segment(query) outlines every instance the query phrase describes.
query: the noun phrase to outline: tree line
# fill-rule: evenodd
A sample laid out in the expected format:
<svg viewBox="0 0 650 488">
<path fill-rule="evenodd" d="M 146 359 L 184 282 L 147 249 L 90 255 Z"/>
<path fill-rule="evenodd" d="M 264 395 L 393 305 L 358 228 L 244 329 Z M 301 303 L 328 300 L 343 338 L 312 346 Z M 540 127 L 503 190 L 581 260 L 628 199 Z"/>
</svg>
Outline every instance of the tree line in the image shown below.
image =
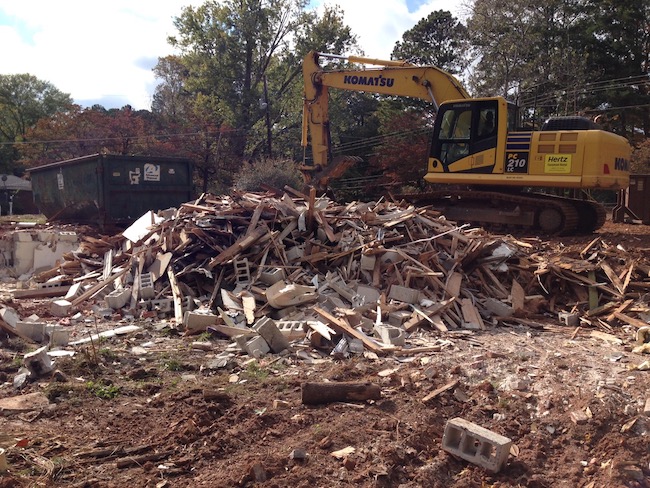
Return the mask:
<svg viewBox="0 0 650 488">
<path fill-rule="evenodd" d="M 100 152 L 190 158 L 194 162 L 200 190 L 223 192 L 233 185 L 255 185 L 255 178 L 272 185 L 272 175 L 290 173 L 304 157 L 301 141 L 302 89 L 301 62 L 310 50 L 345 55 L 365 55 L 354 32 L 344 22 L 341 6 L 327 6 L 319 13 L 305 0 L 222 0 L 182 8 L 175 20 L 175 34 L 167 39 L 177 54 L 160 58 L 154 69 L 158 82 L 150 110 L 108 109 L 98 105 L 86 108 L 73 104 L 71 96 L 28 74 L 0 75 L 0 172 L 21 175 L 30 167 Z M 548 116 L 577 114 L 593 118 L 606 128 L 627 137 L 634 146 L 634 171 L 650 172 L 650 77 L 650 4 L 645 0 L 556 0 L 538 1 L 473 0 L 462 21 L 443 9 L 433 12 L 404 33 L 394 47 L 391 58 L 439 67 L 457 76 L 473 96 L 502 95 L 520 104 L 525 123 L 538 127 Z M 330 111 L 332 135 L 336 151 L 361 157 L 364 162 L 353 169 L 353 176 L 377 176 L 389 182 L 421 181 L 433 114 L 425 103 L 357 92 L 331 92 Z M 331 66 L 343 65 L 345 60 L 329 60 Z"/>
</svg>

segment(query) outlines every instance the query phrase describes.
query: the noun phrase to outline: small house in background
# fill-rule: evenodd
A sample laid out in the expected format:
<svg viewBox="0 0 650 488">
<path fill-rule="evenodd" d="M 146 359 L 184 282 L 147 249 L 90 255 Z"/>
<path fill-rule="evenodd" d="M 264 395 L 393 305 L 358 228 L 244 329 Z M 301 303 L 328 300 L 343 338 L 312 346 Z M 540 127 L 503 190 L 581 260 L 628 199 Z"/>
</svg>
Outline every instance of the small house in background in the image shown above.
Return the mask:
<svg viewBox="0 0 650 488">
<path fill-rule="evenodd" d="M 0 215 L 8 215 L 30 213 L 34 213 L 37 211 L 32 202 L 32 187 L 30 181 L 8 174 L 0 174 Z"/>
<path fill-rule="evenodd" d="M 191 160 L 176 158 L 96 154 L 49 164 L 30 169 L 34 202 L 40 211 L 51 221 L 94 224 L 102 226 L 111 225 L 128 225 L 150 210 L 156 211 L 178 206 L 193 199 L 194 194 L 192 173 L 193 167 Z"/>
</svg>

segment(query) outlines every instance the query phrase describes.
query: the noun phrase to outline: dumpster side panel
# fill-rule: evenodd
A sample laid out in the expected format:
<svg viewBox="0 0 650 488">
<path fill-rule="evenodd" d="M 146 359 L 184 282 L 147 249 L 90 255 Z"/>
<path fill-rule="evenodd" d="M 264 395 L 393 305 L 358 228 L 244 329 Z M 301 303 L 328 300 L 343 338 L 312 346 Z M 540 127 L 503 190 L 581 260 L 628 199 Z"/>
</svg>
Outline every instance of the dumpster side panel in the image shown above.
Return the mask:
<svg viewBox="0 0 650 488">
<path fill-rule="evenodd" d="M 628 207 L 641 219 L 644 224 L 650 224 L 650 175 L 631 175 L 628 190 Z"/>
<path fill-rule="evenodd" d="M 114 223 L 131 223 L 149 210 L 157 211 L 171 207 L 177 207 L 193 198 L 192 171 L 192 164 L 189 160 L 138 157 L 124 158 L 113 156 L 107 162 L 105 172 L 105 186 L 108 217 Z"/>
<path fill-rule="evenodd" d="M 101 162 L 99 158 L 91 158 L 87 159 L 81 159 L 73 164 L 62 165 L 32 170 L 31 175 L 34 202 L 39 209 L 48 219 L 53 220 L 84 222 L 97 222 L 102 220 L 102 216 L 104 201 L 100 186 Z"/>
</svg>

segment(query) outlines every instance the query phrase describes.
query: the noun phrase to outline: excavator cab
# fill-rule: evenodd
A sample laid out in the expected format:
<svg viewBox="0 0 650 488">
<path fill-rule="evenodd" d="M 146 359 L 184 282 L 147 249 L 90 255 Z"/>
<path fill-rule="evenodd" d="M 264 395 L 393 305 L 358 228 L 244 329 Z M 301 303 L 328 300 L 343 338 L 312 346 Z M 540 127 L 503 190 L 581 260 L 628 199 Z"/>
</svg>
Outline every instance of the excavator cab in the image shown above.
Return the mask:
<svg viewBox="0 0 650 488">
<path fill-rule="evenodd" d="M 496 157 L 497 149 L 500 141 L 504 143 L 511 126 L 510 119 L 514 119 L 515 114 L 504 99 L 495 96 L 495 98 L 467 100 L 445 103 L 440 106 L 435 122 L 430 155 L 429 172 L 460 172 L 491 173 L 497 161 Z"/>
</svg>

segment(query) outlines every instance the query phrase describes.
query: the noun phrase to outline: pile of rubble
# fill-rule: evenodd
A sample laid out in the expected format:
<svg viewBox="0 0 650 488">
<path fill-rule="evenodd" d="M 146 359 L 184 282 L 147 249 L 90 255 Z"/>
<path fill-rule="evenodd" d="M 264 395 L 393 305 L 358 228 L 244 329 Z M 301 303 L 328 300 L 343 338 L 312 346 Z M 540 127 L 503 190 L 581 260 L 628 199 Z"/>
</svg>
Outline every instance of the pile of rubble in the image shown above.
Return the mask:
<svg viewBox="0 0 650 488">
<path fill-rule="evenodd" d="M 149 212 L 120 234 L 98 238 L 85 236 L 77 250 L 66 253 L 58 266 L 34 276 L 40 287 L 30 290 L 17 290 L 13 298 L 53 297 L 49 310 L 64 323 L 88 303 L 94 303 L 94 313 L 103 317 L 168 318 L 188 335 L 207 332 L 235 341 L 240 349 L 253 357 L 290 348 L 290 342 L 300 340 L 319 352 L 344 357 L 352 353 L 399 354 L 439 350 L 446 341 L 418 331 L 429 330 L 454 335 L 514 322 L 544 328 L 539 318 L 551 316 L 572 327 L 591 326 L 593 332 L 605 334 L 620 322 L 647 331 L 645 293 L 650 287 L 650 265 L 621 258 L 624 250 L 616 249 L 597 237 L 576 256 L 546 253 L 537 248 L 540 239 L 517 239 L 450 222 L 431 209 L 390 201 L 341 203 L 288 189 L 284 194 L 237 193 L 229 196 L 202 195 L 198 200 L 158 214 Z M 0 326 L 26 339 L 65 344 L 65 325 L 48 326 L 35 320 L 8 319 L 5 312 Z"/>
</svg>

